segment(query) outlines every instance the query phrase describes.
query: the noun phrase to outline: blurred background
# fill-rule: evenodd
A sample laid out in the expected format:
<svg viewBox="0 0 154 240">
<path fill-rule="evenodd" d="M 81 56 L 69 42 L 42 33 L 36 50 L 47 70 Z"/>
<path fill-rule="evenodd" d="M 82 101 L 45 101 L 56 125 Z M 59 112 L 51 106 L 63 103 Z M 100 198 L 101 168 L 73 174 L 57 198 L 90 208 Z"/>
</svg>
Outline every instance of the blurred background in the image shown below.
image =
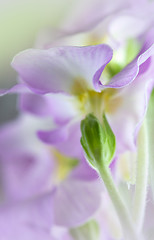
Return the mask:
<svg viewBox="0 0 154 240">
<path fill-rule="evenodd" d="M 59 26 L 69 14 L 76 1 L 74 0 L 10 0 L 0 0 L 0 88 L 7 88 L 12 86 L 16 81 L 17 76 L 15 72 L 11 67 L 10 64 L 14 56 L 19 52 L 25 49 L 33 47 L 38 35 L 43 29 L 48 27 L 55 28 Z M 8 95 L 0 98 L 0 124 L 4 124 L 4 122 L 8 121 L 16 116 L 17 112 L 16 107 L 16 95 Z"/>
</svg>

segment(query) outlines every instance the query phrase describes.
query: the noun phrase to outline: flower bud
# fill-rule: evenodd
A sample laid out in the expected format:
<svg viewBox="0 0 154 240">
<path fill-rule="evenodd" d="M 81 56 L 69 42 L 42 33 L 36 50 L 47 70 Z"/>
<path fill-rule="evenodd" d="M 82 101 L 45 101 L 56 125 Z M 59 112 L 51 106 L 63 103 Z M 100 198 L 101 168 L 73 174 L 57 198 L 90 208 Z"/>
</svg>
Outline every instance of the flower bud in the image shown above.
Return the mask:
<svg viewBox="0 0 154 240">
<path fill-rule="evenodd" d="M 95 116 L 91 114 L 90 114 L 86 116 L 86 117 L 81 123 L 81 133 L 82 131 L 81 143 L 85 153 L 88 161 L 92 167 L 99 170 L 100 167 L 108 166 L 111 162 L 113 158 L 115 150 L 116 143 L 114 134 L 113 133 L 105 116 L 104 114 L 103 117 L 103 122 L 101 126 L 101 124 Z"/>
</svg>

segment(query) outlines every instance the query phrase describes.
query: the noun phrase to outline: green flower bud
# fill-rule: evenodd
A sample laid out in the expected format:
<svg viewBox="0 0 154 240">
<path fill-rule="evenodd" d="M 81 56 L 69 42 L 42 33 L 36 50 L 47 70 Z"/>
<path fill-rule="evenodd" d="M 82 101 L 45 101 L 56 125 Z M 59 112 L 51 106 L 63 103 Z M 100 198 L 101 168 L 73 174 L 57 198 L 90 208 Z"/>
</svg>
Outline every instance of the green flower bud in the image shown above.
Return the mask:
<svg viewBox="0 0 154 240">
<path fill-rule="evenodd" d="M 111 162 L 113 158 L 116 144 L 115 137 L 111 129 L 105 116 L 104 114 L 103 117 L 103 122 L 101 126 L 101 124 L 95 116 L 91 114 L 90 114 L 86 116 L 86 117 L 81 123 L 81 133 L 82 131 L 81 143 L 85 153 L 88 161 L 92 166 L 93 168 L 98 169 L 104 166 L 108 166 Z"/>
</svg>

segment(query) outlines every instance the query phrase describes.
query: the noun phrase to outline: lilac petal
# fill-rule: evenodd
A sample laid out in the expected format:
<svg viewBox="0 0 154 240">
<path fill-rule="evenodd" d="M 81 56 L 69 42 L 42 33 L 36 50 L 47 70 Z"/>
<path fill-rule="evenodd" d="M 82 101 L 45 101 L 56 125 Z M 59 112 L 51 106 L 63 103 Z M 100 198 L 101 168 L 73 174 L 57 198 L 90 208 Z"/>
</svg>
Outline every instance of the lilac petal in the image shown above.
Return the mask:
<svg viewBox="0 0 154 240">
<path fill-rule="evenodd" d="M 62 94 L 49 94 L 42 96 L 43 95 L 38 95 L 31 93 L 27 94 L 22 94 L 19 101 L 20 105 L 20 109 L 24 111 L 29 112 L 33 114 L 41 117 L 45 117 L 49 116 L 52 117 L 57 124 L 65 124 L 73 118 L 79 115 L 80 113 L 78 109 L 73 106 L 78 103 L 75 102 L 77 101 L 75 97 Z"/>
<path fill-rule="evenodd" d="M 9 89 L 0 89 L 0 96 L 2 96 L 6 94 L 13 93 L 27 93 L 31 91 L 29 89 L 26 85 L 22 84 L 18 84 Z"/>
<path fill-rule="evenodd" d="M 143 0 L 142 2 L 140 1 L 132 1 L 130 8 L 125 10 L 125 12 L 117 12 L 116 16 L 111 16 L 111 20 L 109 24 L 109 31 L 110 35 L 118 41 L 120 42 L 124 40 L 133 39 L 134 39 L 141 36 L 141 34 L 145 34 L 149 28 L 153 25 L 153 21 L 154 19 L 153 17 L 154 5 L 152 2 Z"/>
<path fill-rule="evenodd" d="M 41 50 L 33 49 L 27 50 L 17 55 L 14 59 L 12 63 L 12 67 L 17 71 L 24 82 L 35 92 L 41 94 L 52 92 L 62 92 L 71 93 L 76 86 L 80 88 L 93 89 L 99 91 L 98 86 L 100 76 L 103 70 L 107 63 L 111 60 L 112 56 L 112 51 L 110 47 L 102 44 L 102 45 L 91 46 L 81 47 L 63 47 L 51 48 L 47 50 Z"/>
<path fill-rule="evenodd" d="M 147 109 L 148 101 L 151 91 L 154 85 L 154 80 L 150 72 L 150 71 L 143 74 L 138 76 L 132 83 L 126 87 L 119 90 L 117 97 L 121 97 L 121 104 L 117 111 L 116 111 L 112 114 L 107 114 L 108 119 L 111 126 L 116 136 L 117 141 L 117 150 L 118 152 L 122 152 L 126 150 L 126 149 L 133 150 L 135 149 L 136 145 L 136 139 L 138 131 L 142 123 Z"/>
<path fill-rule="evenodd" d="M 60 152 L 64 154 L 74 158 L 75 157 L 80 158 L 82 150 L 80 142 L 81 135 L 80 128 L 80 119 L 78 120 L 69 122 L 69 123 L 50 131 L 38 131 L 38 137 L 45 143 L 54 145 Z"/>
<path fill-rule="evenodd" d="M 49 153 L 48 155 L 44 153 L 36 154 L 29 152 L 20 152 L 15 154 L 15 152 L 12 152 L 12 155 L 6 158 L 2 158 L 3 162 L 1 164 L 3 172 L 2 179 L 3 177 L 3 185 L 2 185 L 4 189 L 3 191 L 5 196 L 5 200 L 11 202 L 9 201 L 14 201 L 23 199 L 28 198 L 32 196 L 38 195 L 38 193 L 41 193 L 45 191 L 43 190 L 48 188 L 49 181 L 53 172 L 53 166 L 52 160 L 49 156 Z M 22 178 L 22 181 L 19 180 Z"/>
<path fill-rule="evenodd" d="M 90 219 L 100 207 L 101 200 L 102 186 L 99 181 L 92 181 L 88 182 L 84 181 L 69 179 L 68 179 L 60 185 L 57 189 L 55 193 L 54 202 L 54 215 L 55 213 L 54 223 L 60 226 L 70 227 L 74 227 L 82 224 Z"/>
<path fill-rule="evenodd" d="M 44 142 L 48 144 L 53 144 L 53 145 L 58 143 L 60 142 L 64 142 L 68 137 L 69 132 L 68 131 L 67 126 L 63 126 L 65 127 L 61 127 L 50 131 L 38 131 L 38 133 L 37 133 L 39 138 Z"/>
<path fill-rule="evenodd" d="M 145 40 L 144 38 L 144 43 L 142 47 L 140 54 L 141 52 L 141 54 L 148 50 L 153 44 L 154 34 L 154 28 L 150 29 L 146 35 L 145 37 L 144 35 Z M 141 65 L 139 69 L 139 74 L 141 74 L 148 70 L 149 67 L 151 63 L 151 58 L 150 58 L 146 60 L 147 61 L 142 64 Z"/>
<path fill-rule="evenodd" d="M 72 14 L 69 15 L 67 20 L 64 24 L 63 29 L 68 33 L 77 33 L 86 32 L 93 29 L 93 28 L 97 27 L 97 25 L 103 21 L 108 17 L 113 17 L 115 13 L 129 6 L 129 5 L 128 1 L 116 0 L 117 1 L 109 0 L 104 0 L 106 1 L 98 0 L 94 0 L 96 1 L 90 0 L 86 0 L 82 1 L 78 1 L 73 10 L 72 9 Z"/>
<path fill-rule="evenodd" d="M 80 45 L 87 45 L 87 41 L 93 40 L 93 38 L 101 43 L 103 42 L 103 37 L 107 34 L 110 38 L 111 42 L 110 43 L 114 41 L 114 46 L 128 39 L 136 38 L 147 31 L 151 27 L 153 23 L 153 12 L 154 4 L 149 1 L 139 1 L 107 0 L 87 0 L 77 1 L 77 2 L 66 20 L 62 25 L 60 31 L 55 31 L 55 29 L 47 29 L 41 33 L 37 42 L 37 46 L 43 48 L 48 48 L 52 46 L 65 45 L 70 45 L 71 42 L 73 42 L 75 46 Z"/>
<path fill-rule="evenodd" d="M 87 181 L 91 181 L 97 179 L 98 179 L 98 173 L 92 168 L 91 167 L 88 163 L 83 155 L 82 155 L 80 159 L 80 161 L 79 165 L 75 168 L 73 170 L 70 175 L 71 178 L 81 180 Z"/>
<path fill-rule="evenodd" d="M 20 95 L 19 101 L 20 109 L 24 111 L 24 112 L 28 112 L 41 117 L 44 116 L 42 117 L 50 116 L 50 107 L 49 103 L 45 97 L 45 96 L 38 95 L 31 93 L 27 94 L 24 94 Z"/>
<path fill-rule="evenodd" d="M 28 115 L 23 115 L 25 114 L 21 115 L 15 120 L 1 127 L 0 132 L 0 149 L 1 153 L 8 154 L 10 153 L 7 150 L 9 145 L 9 149 L 11 153 L 15 148 L 18 149 L 28 150 L 28 149 L 35 152 L 40 150 L 39 146 L 40 147 L 43 146 L 42 144 L 36 136 L 36 133 L 38 129 L 43 128 L 45 129 L 45 124 L 46 126 L 48 122 L 47 120 L 39 119 L 35 117 Z"/>
<path fill-rule="evenodd" d="M 154 45 L 152 45 L 152 46 L 129 64 L 119 73 L 113 77 L 109 83 L 110 84 L 101 85 L 103 85 L 102 90 L 103 89 L 107 87 L 114 88 L 120 88 L 128 85 L 135 79 L 139 72 L 139 68 L 142 64 L 146 62 L 146 60 L 154 54 Z"/>
<path fill-rule="evenodd" d="M 37 138 L 36 133 L 37 129 L 46 123 L 36 119 L 29 116 L 22 116 L 15 121 L 8 124 L 0 129 L 0 161 L 3 174 L 2 175 L 2 182 L 4 189 L 4 194 L 7 201 L 17 200 L 27 198 L 34 195 L 42 192 L 48 186 L 48 182 L 51 177 L 51 175 L 53 168 L 53 164 L 50 151 L 46 148 L 44 146 L 41 141 Z"/>
<path fill-rule="evenodd" d="M 113 114 L 111 113 L 107 113 L 109 122 L 116 136 L 117 140 L 117 152 L 122 152 L 128 149 L 132 151 L 136 148 L 136 140 L 139 129 L 144 119 L 147 108 L 149 97 L 152 89 L 154 85 L 153 70 L 154 56 L 153 58 L 154 50 L 154 44 L 149 48 L 149 44 L 151 40 L 151 36 L 149 42 L 149 36 L 147 41 L 144 45 L 141 51 L 142 54 L 135 60 L 126 67 L 123 71 L 124 83 L 128 83 L 124 81 L 130 79 L 131 84 L 126 85 L 126 87 L 118 90 L 117 95 L 112 99 L 116 101 L 116 97 L 120 99 L 120 105 Z M 137 77 L 134 73 L 134 78 L 131 79 L 132 73 L 127 76 L 124 74 L 128 74 L 128 69 L 132 70 L 130 66 L 132 67 L 136 60 L 136 67 L 138 66 L 137 73 L 136 71 Z M 120 80 L 122 84 L 122 79 L 120 79 L 121 73 L 115 76 L 119 85 Z M 116 85 L 116 82 L 114 83 L 114 77 L 111 83 Z M 119 75 L 119 81 L 118 77 Z M 144 53 L 143 51 L 144 48 Z"/>
<path fill-rule="evenodd" d="M 144 45 L 143 45 L 141 53 L 145 51 L 153 45 L 154 33 L 154 27 L 150 28 L 150 30 L 146 33 L 147 34 L 143 36 L 144 41 Z M 153 6 L 154 8 L 154 4 L 153 2 Z"/>
<path fill-rule="evenodd" d="M 24 203 L 19 203 L 19 204 L 15 206 L 1 207 L 0 212 L 0 239 L 9 240 L 15 239 L 18 240 L 32 240 L 36 239 L 41 240 L 45 239 L 47 240 L 51 240 L 50 231 L 53 221 L 52 197 L 52 193 L 48 193 L 50 194 L 45 194 L 41 196 L 36 199 L 30 200 Z M 50 205 L 50 209 L 49 211 L 49 207 Z"/>
</svg>

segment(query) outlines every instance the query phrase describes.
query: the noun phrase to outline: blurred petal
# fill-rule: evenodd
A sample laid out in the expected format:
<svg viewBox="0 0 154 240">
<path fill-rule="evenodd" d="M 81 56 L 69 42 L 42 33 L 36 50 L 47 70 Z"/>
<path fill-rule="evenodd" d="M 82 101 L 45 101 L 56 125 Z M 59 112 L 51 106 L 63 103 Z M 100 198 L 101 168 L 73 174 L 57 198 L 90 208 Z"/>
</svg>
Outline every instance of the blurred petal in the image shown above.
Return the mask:
<svg viewBox="0 0 154 240">
<path fill-rule="evenodd" d="M 106 240 L 116 240 L 114 239 L 124 240 L 122 237 L 122 232 L 121 225 L 120 225 L 118 217 L 116 213 L 113 205 L 109 197 L 105 191 L 102 196 L 102 203 L 100 211 L 97 213 L 96 218 L 100 226 L 101 238 L 101 239 Z"/>
<path fill-rule="evenodd" d="M 28 116 L 23 115 L 17 120 L 3 126 L 0 130 L 0 161 L 2 172 L 2 185 L 3 189 L 6 199 L 6 201 L 24 199 L 35 195 L 42 192 L 48 186 L 48 182 L 51 176 L 53 168 L 53 164 L 52 157 L 50 153 L 47 148 L 45 148 L 41 141 L 37 138 L 36 133 L 37 129 L 38 129 L 45 124 L 45 121 L 41 121 L 35 118 Z"/>
<path fill-rule="evenodd" d="M 52 239 L 50 240 L 73 240 L 69 233 L 69 229 L 65 228 L 66 227 L 62 227 L 55 225 L 53 225 L 51 229 L 51 233 Z"/>
<path fill-rule="evenodd" d="M 73 170 L 70 174 L 70 176 L 71 178 L 85 181 L 90 181 L 98 179 L 98 173 L 92 168 L 91 167 L 88 163 L 83 155 L 81 155 L 81 159 L 79 165 L 75 168 Z"/>
<path fill-rule="evenodd" d="M 41 196 L 41 197 L 31 200 L 21 204 L 21 203 L 15 206 L 11 206 L 5 207 L 0 209 L 0 239 L 9 240 L 15 239 L 18 240 L 32 240 L 36 239 L 41 240 L 47 239 L 45 240 L 51 240 L 50 233 L 50 229 L 52 225 L 53 220 L 52 199 L 52 193 L 47 194 Z M 50 212 L 49 209 L 49 205 L 50 207 Z"/>
<path fill-rule="evenodd" d="M 57 128 L 50 131 L 38 131 L 38 135 L 40 139 L 44 142 L 48 144 L 52 144 L 62 153 L 71 157 L 75 157 L 80 158 L 82 149 L 81 147 L 80 140 L 81 135 L 80 130 L 80 119 L 75 120 L 77 121 L 73 121 L 69 122 L 69 123 Z"/>
<path fill-rule="evenodd" d="M 77 100 L 72 96 L 61 94 L 48 94 L 43 96 L 31 93 L 29 94 L 23 94 L 20 96 L 20 100 L 19 105 L 20 103 L 20 109 L 24 111 L 29 112 L 33 114 L 41 117 L 45 117 L 49 116 L 52 117 L 57 124 L 65 124 L 74 117 L 78 116 L 80 114 L 78 109 L 73 105 L 77 104 Z"/>
<path fill-rule="evenodd" d="M 136 139 L 138 131 L 143 121 L 147 108 L 149 97 L 152 89 L 154 85 L 154 79 L 153 77 L 150 73 L 146 72 L 144 74 L 140 75 L 128 86 L 120 90 L 119 91 L 118 97 L 120 97 L 122 102 L 121 103 L 120 107 L 111 115 L 112 114 L 107 114 L 109 122 L 116 136 L 117 141 L 117 150 L 121 152 L 122 150 L 122 152 L 127 149 L 132 150 L 134 150 L 136 145 Z"/>
<path fill-rule="evenodd" d="M 0 96 L 2 96 L 6 94 L 13 93 L 27 93 L 31 91 L 29 89 L 26 85 L 22 84 L 18 84 L 9 89 L 0 89 Z"/>
<path fill-rule="evenodd" d="M 54 201 L 54 212 L 55 214 L 54 223 L 61 226 L 72 227 L 74 227 L 82 224 L 92 217 L 99 208 L 101 201 L 101 195 L 102 191 L 101 190 L 102 186 L 99 181 L 92 181 L 88 182 L 84 181 L 85 182 L 78 180 L 68 179 L 59 186 L 55 194 Z"/>
<path fill-rule="evenodd" d="M 154 8 L 154 3 L 151 1 L 139 1 L 135 0 L 137 1 L 132 1 L 132 3 L 129 9 L 125 9 L 125 12 L 117 12 L 113 17 L 112 15 L 111 20 L 109 24 L 109 32 L 112 36 L 114 38 L 118 41 L 121 42 L 125 40 L 130 39 L 136 38 L 141 35 L 146 33 L 146 32 L 153 24 L 154 18 L 153 14 Z"/>
<path fill-rule="evenodd" d="M 106 18 L 110 16 L 111 16 L 118 11 L 122 10 L 123 8 L 128 7 L 128 1 L 116 0 L 115 1 L 111 0 L 94 0 L 96 1 L 90 0 L 81 0 L 83 1 L 78 1 L 74 8 L 72 12 L 68 17 L 67 21 L 65 22 L 63 27 L 66 32 L 71 33 L 76 33 L 81 32 L 88 31 L 95 27 L 102 21 Z"/>
</svg>

